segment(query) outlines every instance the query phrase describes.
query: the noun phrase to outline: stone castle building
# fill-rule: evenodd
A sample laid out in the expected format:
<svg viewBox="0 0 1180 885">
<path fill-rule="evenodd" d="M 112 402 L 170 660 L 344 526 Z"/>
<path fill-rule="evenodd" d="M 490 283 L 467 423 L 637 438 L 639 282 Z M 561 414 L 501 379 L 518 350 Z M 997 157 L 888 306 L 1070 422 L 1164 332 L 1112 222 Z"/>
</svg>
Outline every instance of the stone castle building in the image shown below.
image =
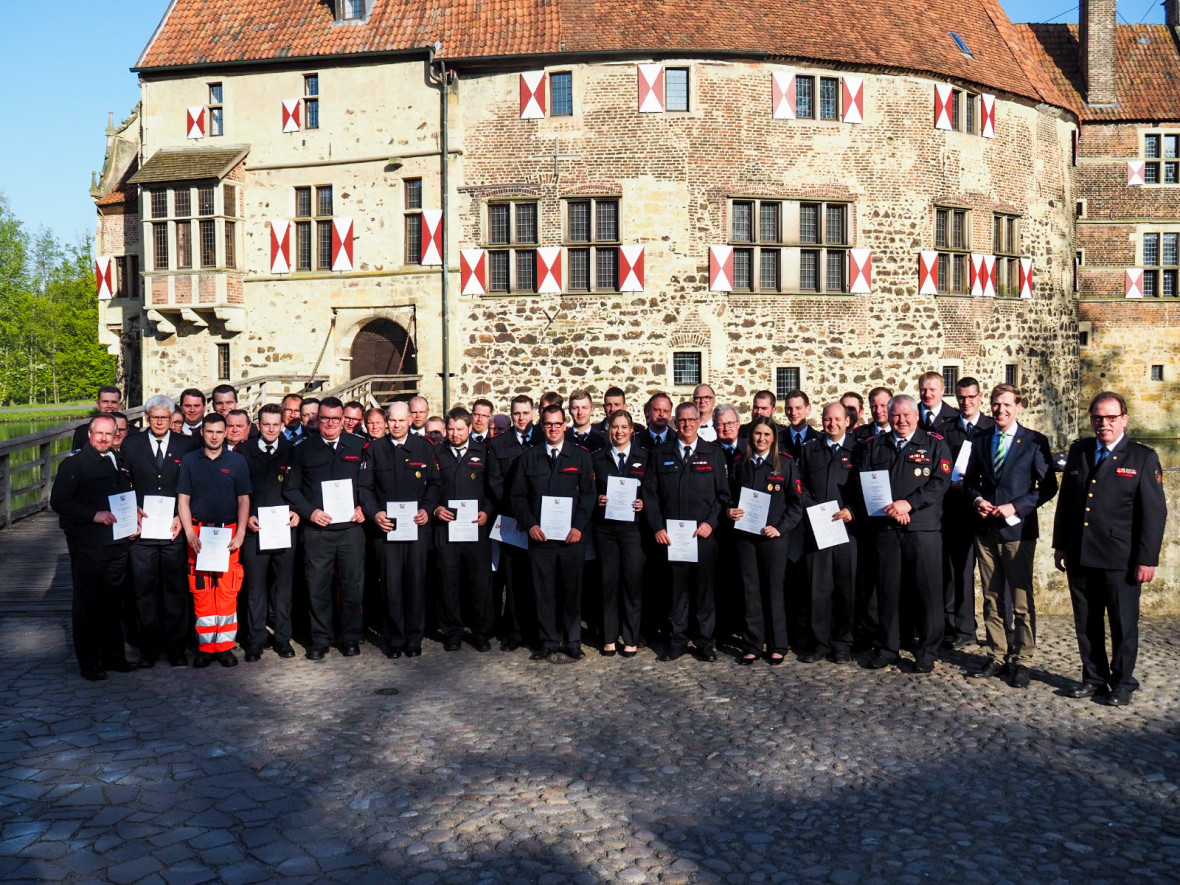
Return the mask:
<svg viewBox="0 0 1180 885">
<path fill-rule="evenodd" d="M 369 374 L 408 375 L 437 408 L 489 394 L 502 408 L 516 392 L 622 385 L 633 402 L 660 388 L 684 397 L 701 378 L 743 405 L 755 390 L 805 388 L 818 401 L 881 384 L 912 392 L 922 370 L 1019 383 L 1031 397 L 1032 424 L 1059 438 L 1074 432 L 1079 398 L 1096 385 L 1129 390 L 1169 422 L 1180 368 L 1176 345 L 1180 54 L 1173 26 L 1116 27 L 1114 0 L 1083 2 L 1083 27 L 1015 26 L 995 0 L 771 3 L 471 0 L 174 0 L 137 64 L 142 101 L 124 125 L 108 129 L 108 156 L 95 188 L 101 330 L 136 394 L 271 374 L 325 374 L 332 385 Z"/>
</svg>

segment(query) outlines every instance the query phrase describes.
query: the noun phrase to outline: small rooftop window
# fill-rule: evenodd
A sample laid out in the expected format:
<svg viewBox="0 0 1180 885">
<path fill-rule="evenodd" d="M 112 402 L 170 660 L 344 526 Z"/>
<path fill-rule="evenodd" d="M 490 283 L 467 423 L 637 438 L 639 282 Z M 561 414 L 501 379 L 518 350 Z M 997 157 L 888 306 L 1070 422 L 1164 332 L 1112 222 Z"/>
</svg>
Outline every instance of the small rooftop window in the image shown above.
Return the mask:
<svg viewBox="0 0 1180 885">
<path fill-rule="evenodd" d="M 336 0 L 336 18 L 337 22 L 355 22 L 364 21 L 367 16 L 369 0 Z"/>
<path fill-rule="evenodd" d="M 960 34 L 953 32 L 948 32 L 958 49 L 968 58 L 973 58 L 973 54 Z"/>
</svg>

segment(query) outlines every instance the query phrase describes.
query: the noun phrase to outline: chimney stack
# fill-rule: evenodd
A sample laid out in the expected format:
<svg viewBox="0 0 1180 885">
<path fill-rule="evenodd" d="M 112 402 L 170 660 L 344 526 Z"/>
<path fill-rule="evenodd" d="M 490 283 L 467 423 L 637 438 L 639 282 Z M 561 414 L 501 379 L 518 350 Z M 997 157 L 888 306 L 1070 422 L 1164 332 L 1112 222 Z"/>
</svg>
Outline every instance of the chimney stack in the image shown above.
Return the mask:
<svg viewBox="0 0 1180 885">
<path fill-rule="evenodd" d="M 1116 45 L 1115 33 L 1117 4 L 1116 0 L 1081 0 L 1079 28 L 1080 67 L 1086 91 L 1085 99 L 1088 106 L 1113 106 L 1117 104 L 1115 83 Z M 1173 13 L 1179 0 L 1167 0 L 1168 12 Z"/>
<path fill-rule="evenodd" d="M 1166 25 L 1176 31 L 1180 26 L 1180 0 L 1164 0 L 1163 4 L 1165 13 L 1165 21 Z"/>
</svg>

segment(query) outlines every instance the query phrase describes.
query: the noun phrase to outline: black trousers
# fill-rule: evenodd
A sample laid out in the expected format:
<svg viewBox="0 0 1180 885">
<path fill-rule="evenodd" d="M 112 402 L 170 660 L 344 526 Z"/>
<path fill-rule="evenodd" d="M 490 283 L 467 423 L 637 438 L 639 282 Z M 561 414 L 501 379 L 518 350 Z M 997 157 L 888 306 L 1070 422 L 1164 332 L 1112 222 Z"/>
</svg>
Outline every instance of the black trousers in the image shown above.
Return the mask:
<svg viewBox="0 0 1180 885">
<path fill-rule="evenodd" d="M 464 623 L 463 612 L 465 606 L 470 614 L 468 625 L 472 633 L 486 637 L 492 634 L 494 627 L 494 608 L 492 595 L 491 548 L 486 526 L 481 528 L 479 541 L 455 543 L 446 540 L 446 526 L 435 529 L 435 544 L 438 555 L 440 578 L 438 600 L 438 626 L 445 639 L 462 635 Z"/>
<path fill-rule="evenodd" d="M 425 577 L 429 547 L 429 534 L 425 527 L 419 527 L 418 541 L 385 541 L 382 548 L 382 560 L 385 616 L 383 638 L 388 649 L 420 649 L 425 632 L 426 612 Z"/>
<path fill-rule="evenodd" d="M 974 518 L 957 508 L 950 523 L 945 525 L 943 531 L 944 605 L 944 636 L 948 639 L 965 639 L 974 641 L 977 637 L 977 625 L 975 615 L 975 574 L 976 562 L 975 551 Z"/>
<path fill-rule="evenodd" d="M 137 540 L 129 546 L 129 563 L 135 587 L 139 625 L 141 654 L 144 660 L 156 660 L 162 651 L 170 657 L 183 656 L 190 641 L 195 639 L 193 606 L 188 584 L 188 557 L 185 537 L 182 532 L 175 541 Z"/>
<path fill-rule="evenodd" d="M 362 641 L 363 635 L 362 607 L 364 578 L 364 531 L 358 523 L 343 529 L 325 529 L 306 527 L 303 533 L 304 559 L 309 600 L 312 647 L 326 649 L 333 642 L 333 591 L 338 582 L 341 640 L 346 643 Z"/>
<path fill-rule="evenodd" d="M 854 603 L 853 629 L 854 643 L 860 647 L 869 647 L 875 643 L 878 630 L 876 583 L 878 574 L 877 555 L 875 540 L 871 535 L 857 545 L 857 573 Z"/>
<path fill-rule="evenodd" d="M 275 641 L 280 644 L 289 643 L 292 635 L 291 610 L 296 551 L 294 546 L 284 549 L 260 551 L 258 545 L 259 535 L 248 531 L 240 553 L 246 579 L 246 605 L 239 607 L 239 613 L 245 612 L 244 629 L 239 628 L 239 645 L 248 650 L 260 650 L 266 645 L 268 613 L 273 625 Z"/>
<path fill-rule="evenodd" d="M 671 650 L 681 651 L 688 645 L 690 609 L 695 613 L 692 638 L 695 646 L 702 651 L 714 648 L 715 620 L 714 574 L 716 563 L 718 546 L 714 535 L 704 538 L 698 537 L 698 563 L 669 562 L 668 566 L 671 573 L 671 595 L 669 609 L 669 646 Z"/>
<path fill-rule="evenodd" d="M 601 577 L 603 644 L 615 643 L 621 635 L 625 645 L 636 646 L 640 638 L 643 606 L 643 574 L 646 557 L 638 524 L 608 521 L 596 525 L 594 537 Z"/>
<path fill-rule="evenodd" d="M 1068 568 L 1067 573 L 1084 682 L 1095 685 L 1106 684 L 1112 688 L 1122 686 L 1133 689 L 1139 686 L 1133 675 L 1138 653 L 1138 625 L 1141 585 L 1134 580 L 1134 573 L 1127 570 L 1107 570 L 1087 568 Z M 1105 622 L 1108 618 L 1110 627 L 1111 657 L 1107 659 Z"/>
<path fill-rule="evenodd" d="M 128 544 L 123 542 L 99 546 L 89 546 L 67 539 L 73 587 L 72 600 L 72 630 L 75 655 L 81 669 L 101 669 L 125 662 L 121 613 L 121 592 L 128 565 Z"/>
<path fill-rule="evenodd" d="M 740 647 L 745 629 L 744 593 L 740 568 L 723 568 L 715 575 L 714 598 L 716 616 L 715 637 L 718 644 L 733 644 L 735 636 Z M 715 532 L 718 549 L 718 561 L 724 563 L 737 563 L 737 554 L 734 535 L 741 534 L 733 528 L 732 523 L 722 522 Z"/>
<path fill-rule="evenodd" d="M 829 651 L 850 651 L 852 646 L 858 559 L 857 540 L 850 535 L 849 543 L 809 552 L 807 556 L 811 598 L 811 631 L 814 644 L 813 653 L 825 654 Z"/>
<path fill-rule="evenodd" d="M 559 647 L 576 648 L 581 645 L 581 587 L 585 555 L 584 543 L 547 542 L 533 543 L 528 552 L 531 565 L 539 647 L 546 652 L 556 651 Z"/>
<path fill-rule="evenodd" d="M 810 651 L 813 643 L 810 626 L 811 619 L 810 610 L 811 595 L 807 569 L 805 548 L 806 542 L 806 529 L 800 524 L 788 536 L 788 555 L 784 565 L 783 591 L 786 601 L 787 627 L 790 639 L 791 647 L 800 652 Z M 797 554 L 798 558 L 791 559 L 791 554 Z"/>
<path fill-rule="evenodd" d="M 500 618 L 499 635 L 503 640 L 532 645 L 536 640 L 537 630 L 530 551 L 502 543 L 500 547 L 499 573 L 503 586 L 503 605 Z"/>
<path fill-rule="evenodd" d="M 784 584 L 784 579 L 788 558 L 789 537 L 769 538 L 735 530 L 734 546 L 741 577 L 743 604 L 742 650 L 746 654 L 762 654 L 764 644 L 768 652 L 785 655 L 789 649 L 789 631 Z"/>
<path fill-rule="evenodd" d="M 879 626 L 877 641 L 881 651 L 897 656 L 901 647 L 901 608 L 903 596 L 913 604 L 908 621 L 917 632 L 918 640 L 914 653 L 916 661 L 934 661 L 942 640 L 943 611 L 941 541 L 940 532 L 913 532 L 885 526 L 877 531 L 878 577 L 877 585 Z"/>
</svg>

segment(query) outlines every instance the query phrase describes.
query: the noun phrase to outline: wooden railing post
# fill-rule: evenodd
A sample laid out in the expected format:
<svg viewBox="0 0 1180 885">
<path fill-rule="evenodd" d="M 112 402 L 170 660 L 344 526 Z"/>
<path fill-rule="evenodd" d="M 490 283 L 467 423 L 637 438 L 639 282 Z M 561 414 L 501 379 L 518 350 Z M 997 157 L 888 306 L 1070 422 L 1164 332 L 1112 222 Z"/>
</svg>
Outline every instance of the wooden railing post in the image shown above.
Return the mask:
<svg viewBox="0 0 1180 885">
<path fill-rule="evenodd" d="M 0 469 L 3 473 L 3 494 L 2 509 L 5 528 L 11 528 L 12 524 L 12 496 L 11 492 L 12 486 L 10 466 L 10 455 L 6 452 L 0 455 Z"/>
<path fill-rule="evenodd" d="M 39 445 L 41 488 L 41 501 L 48 508 L 53 477 L 52 464 L 52 442 L 46 441 Z"/>
</svg>

